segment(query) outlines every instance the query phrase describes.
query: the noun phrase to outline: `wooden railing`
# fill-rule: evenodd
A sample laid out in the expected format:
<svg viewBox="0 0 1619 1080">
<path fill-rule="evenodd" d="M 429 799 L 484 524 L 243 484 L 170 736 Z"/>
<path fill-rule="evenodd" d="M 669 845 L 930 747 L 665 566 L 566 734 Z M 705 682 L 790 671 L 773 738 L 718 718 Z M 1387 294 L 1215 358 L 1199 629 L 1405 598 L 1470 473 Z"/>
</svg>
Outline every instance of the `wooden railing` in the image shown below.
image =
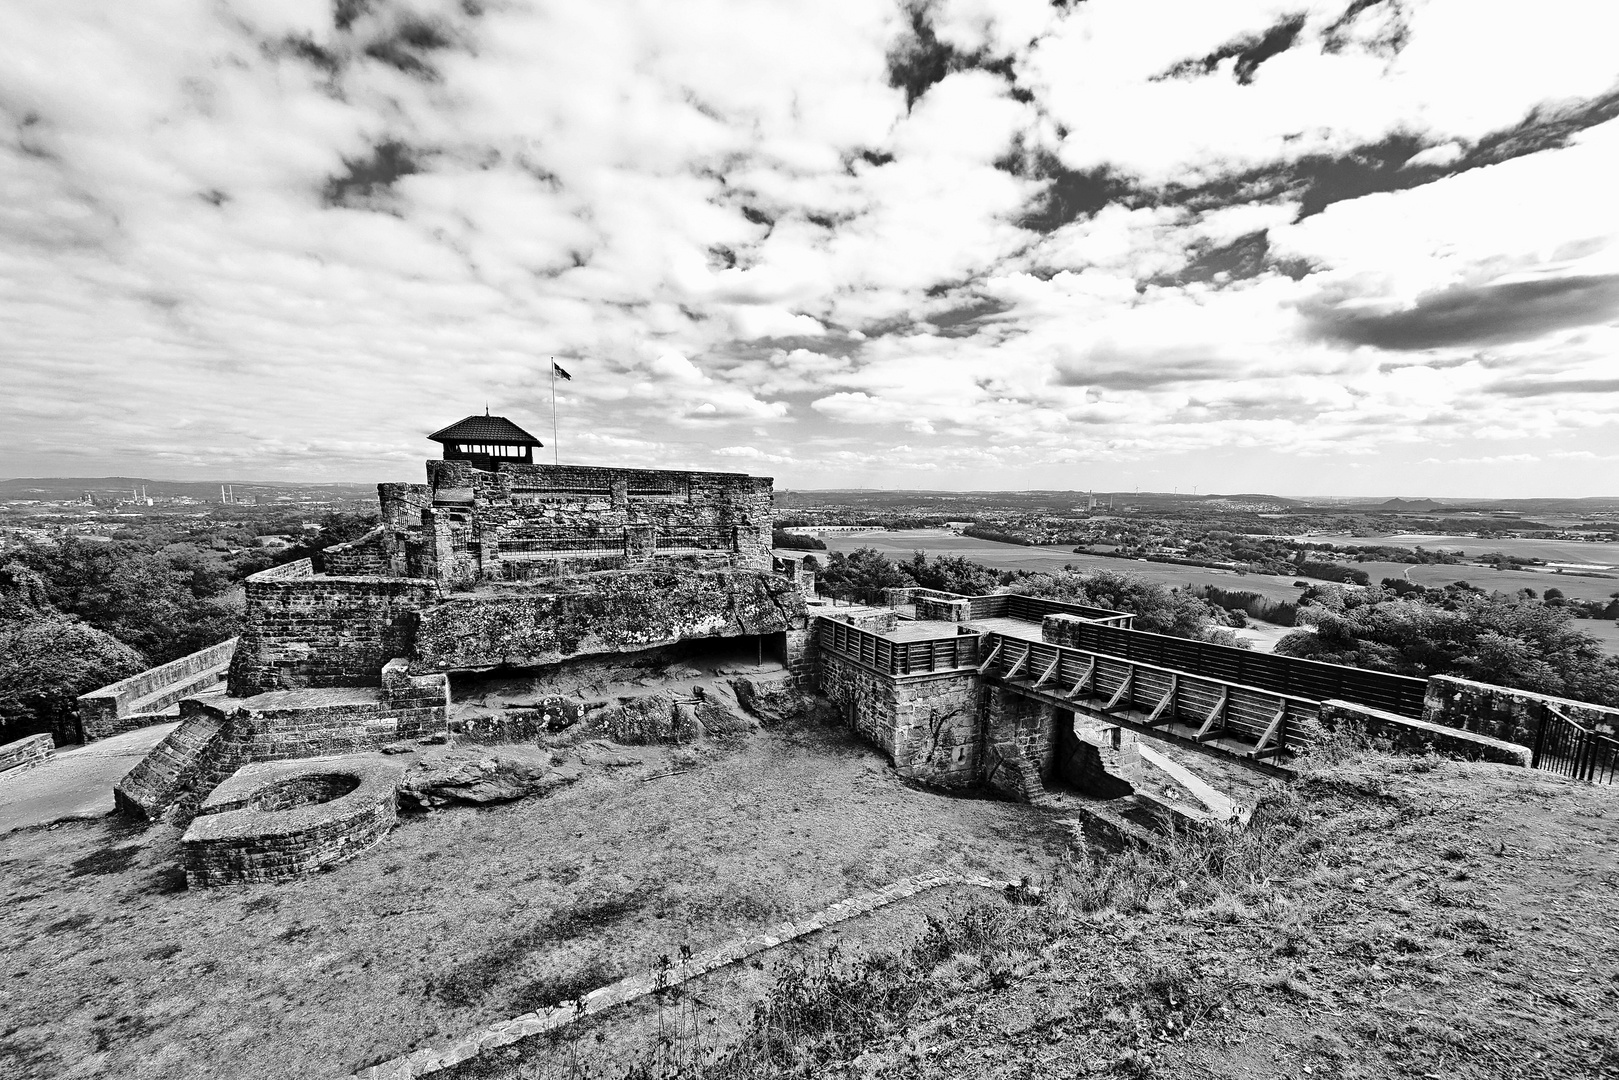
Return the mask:
<svg viewBox="0 0 1619 1080">
<path fill-rule="evenodd" d="M 1087 650 L 1027 641 L 992 632 L 983 639 L 980 675 L 997 678 L 1011 689 L 1059 705 L 1083 703 L 1087 708 L 1113 714 L 1136 727 L 1161 728 L 1168 734 L 1197 743 L 1232 737 L 1253 745 L 1245 754 L 1262 759 L 1296 751 L 1308 743 L 1319 709 L 1317 701 Z"/>
<path fill-rule="evenodd" d="M 1413 718 L 1422 717 L 1426 680 L 1125 629 L 1099 625 L 1079 625 L 1066 629 L 1072 638 L 1064 645 L 1086 650 L 1317 701 L 1332 699 L 1346 700 Z"/>
<path fill-rule="evenodd" d="M 816 620 L 817 646 L 826 652 L 846 658 L 886 675 L 907 675 L 974 668 L 977 664 L 979 636 L 972 634 L 959 634 L 919 640 L 899 641 L 836 619 L 821 617 Z"/>
</svg>

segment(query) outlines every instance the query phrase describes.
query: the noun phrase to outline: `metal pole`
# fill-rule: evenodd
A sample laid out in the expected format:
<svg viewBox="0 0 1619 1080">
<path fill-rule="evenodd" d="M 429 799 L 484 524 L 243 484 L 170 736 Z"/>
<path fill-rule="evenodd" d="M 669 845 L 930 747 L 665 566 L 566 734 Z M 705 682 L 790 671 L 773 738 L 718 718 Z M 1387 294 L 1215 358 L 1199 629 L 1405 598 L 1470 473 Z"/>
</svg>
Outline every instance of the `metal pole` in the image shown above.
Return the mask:
<svg viewBox="0 0 1619 1080">
<path fill-rule="evenodd" d="M 550 359 L 551 363 L 551 393 L 553 412 L 553 458 L 554 466 L 559 465 L 559 458 L 557 417 L 555 393 L 556 367 L 553 355 Z"/>
</svg>

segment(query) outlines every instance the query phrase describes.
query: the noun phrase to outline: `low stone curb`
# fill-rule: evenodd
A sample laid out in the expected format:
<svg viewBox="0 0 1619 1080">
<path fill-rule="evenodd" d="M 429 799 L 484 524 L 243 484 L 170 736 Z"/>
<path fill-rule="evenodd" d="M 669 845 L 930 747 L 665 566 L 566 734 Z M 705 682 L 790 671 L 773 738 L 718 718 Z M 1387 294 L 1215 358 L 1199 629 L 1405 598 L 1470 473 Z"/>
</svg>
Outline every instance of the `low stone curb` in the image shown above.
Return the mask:
<svg viewBox="0 0 1619 1080">
<path fill-rule="evenodd" d="M 574 1021 L 688 982 L 715 970 L 923 892 L 942 887 L 966 885 L 1001 891 L 1020 884 L 980 876 L 930 874 L 899 881 L 872 892 L 843 900 L 801 920 L 782 924 L 695 954 L 663 971 L 634 975 L 590 992 L 576 1005 L 560 1006 L 493 1023 L 443 1050 L 423 1049 L 361 1070 L 346 1080 L 409 1080 L 458 1065 L 482 1052 L 567 1026 Z"/>
</svg>

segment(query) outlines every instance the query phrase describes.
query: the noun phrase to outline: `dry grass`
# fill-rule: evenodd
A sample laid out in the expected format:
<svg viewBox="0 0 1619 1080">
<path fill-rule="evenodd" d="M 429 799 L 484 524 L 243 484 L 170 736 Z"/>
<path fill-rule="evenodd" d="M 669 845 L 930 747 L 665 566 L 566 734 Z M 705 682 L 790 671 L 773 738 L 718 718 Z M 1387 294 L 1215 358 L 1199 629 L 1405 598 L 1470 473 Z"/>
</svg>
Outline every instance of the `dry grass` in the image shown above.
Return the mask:
<svg viewBox="0 0 1619 1080">
<path fill-rule="evenodd" d="M 872 955 L 830 951 L 784 963 L 734 1038 L 714 1039 L 697 996 L 670 1000 L 657 1038 L 627 1075 L 638 1080 L 732 1080 L 739 1077 L 890 1076 L 1342 1077 L 1619 1077 L 1619 1045 L 1610 1023 L 1619 1010 L 1619 947 L 1612 900 L 1619 881 L 1619 793 L 1498 766 L 1386 757 L 1340 739 L 1295 784 L 1265 800 L 1248 834 L 1182 834 L 1157 850 L 1111 858 L 1083 855 L 1055 869 L 1033 905 L 990 900 L 953 904 L 906 946 Z M 576 1047 L 572 1064 L 479 1072 L 486 1077 L 583 1077 L 593 1061 Z"/>
<path fill-rule="evenodd" d="M 1010 876 L 1042 872 L 1062 843 L 1062 835 L 1030 807 L 930 795 L 900 784 L 880 757 L 837 729 L 811 726 L 763 731 L 727 749 L 709 746 L 626 749 L 642 766 L 594 770 L 580 783 L 545 798 L 482 810 L 438 811 L 402 824 L 375 850 L 333 871 L 294 883 L 189 891 L 175 871 L 176 835 L 161 828 L 140 831 L 107 821 L 22 831 L 0 838 L 0 872 L 9 893 L 0 918 L 0 1075 L 144 1078 L 337 1076 L 425 1045 L 443 1045 L 483 1024 L 564 1000 L 686 947 L 700 949 L 915 873 L 948 868 Z M 674 753 L 691 767 L 670 772 Z"/>
</svg>

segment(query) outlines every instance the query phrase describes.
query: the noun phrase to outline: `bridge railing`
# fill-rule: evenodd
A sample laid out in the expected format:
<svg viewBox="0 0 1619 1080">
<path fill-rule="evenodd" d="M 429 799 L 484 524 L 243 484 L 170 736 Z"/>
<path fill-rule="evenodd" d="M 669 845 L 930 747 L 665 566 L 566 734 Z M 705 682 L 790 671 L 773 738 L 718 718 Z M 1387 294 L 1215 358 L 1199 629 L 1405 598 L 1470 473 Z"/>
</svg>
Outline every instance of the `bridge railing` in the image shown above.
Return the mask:
<svg viewBox="0 0 1619 1080">
<path fill-rule="evenodd" d="M 1332 699 L 1347 700 L 1413 718 L 1422 717 L 1426 680 L 1225 646 L 1110 626 L 1075 624 L 1065 628 L 1066 646 L 1115 656 L 1317 701 Z"/>
<path fill-rule="evenodd" d="M 976 667 L 979 660 L 979 636 L 972 634 L 960 634 L 917 640 L 901 641 L 833 619 L 817 618 L 816 623 L 817 645 L 823 651 L 849 659 L 887 675 L 909 675 Z"/>
<path fill-rule="evenodd" d="M 1036 693 L 1057 703 L 1083 704 L 1148 727 L 1161 726 L 1174 734 L 1204 742 L 1229 736 L 1253 744 L 1252 756 L 1264 758 L 1298 750 L 1310 742 L 1320 710 L 1317 701 L 1087 650 L 1023 640 L 992 632 L 980 644 L 985 653 L 979 672 L 1000 678 L 1024 693 Z"/>
</svg>

